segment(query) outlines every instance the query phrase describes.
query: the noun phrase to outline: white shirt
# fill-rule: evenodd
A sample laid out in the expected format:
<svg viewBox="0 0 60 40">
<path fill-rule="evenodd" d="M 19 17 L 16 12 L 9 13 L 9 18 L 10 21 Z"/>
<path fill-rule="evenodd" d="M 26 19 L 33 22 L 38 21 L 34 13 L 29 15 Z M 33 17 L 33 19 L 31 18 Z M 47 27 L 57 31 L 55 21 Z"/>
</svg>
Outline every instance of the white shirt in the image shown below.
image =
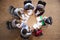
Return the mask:
<svg viewBox="0 0 60 40">
<path fill-rule="evenodd" d="M 30 33 L 29 30 L 28 26 L 24 23 L 21 24 L 22 28 L 21 31 L 21 35 L 24 37 L 29 37 L 27 36 L 31 35 L 31 31 Z M 22 30 L 25 29 L 28 31 L 25 36 L 24 34 L 23 36 Z M 29 33 L 28 34 L 28 32 L 29 32 Z"/>
</svg>

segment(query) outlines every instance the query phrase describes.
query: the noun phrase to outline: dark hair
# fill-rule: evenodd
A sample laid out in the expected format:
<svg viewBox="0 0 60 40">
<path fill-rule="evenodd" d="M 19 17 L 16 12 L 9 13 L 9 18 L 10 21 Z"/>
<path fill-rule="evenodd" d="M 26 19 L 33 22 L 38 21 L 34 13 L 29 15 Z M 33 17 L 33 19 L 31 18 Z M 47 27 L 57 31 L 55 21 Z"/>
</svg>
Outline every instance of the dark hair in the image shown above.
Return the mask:
<svg viewBox="0 0 60 40">
<path fill-rule="evenodd" d="M 46 23 L 52 25 L 52 17 L 48 17 L 45 21 Z M 50 21 L 50 22 L 49 23 L 49 21 Z"/>
<path fill-rule="evenodd" d="M 9 13 L 15 13 L 14 12 L 15 8 L 13 8 L 15 7 L 11 5 L 10 7 L 9 5 Z M 12 12 L 11 11 L 12 9 Z"/>
<path fill-rule="evenodd" d="M 46 2 L 44 1 L 40 1 L 42 0 L 38 1 L 38 4 L 42 4 L 42 5 L 46 6 Z"/>
<path fill-rule="evenodd" d="M 26 29 L 23 29 L 22 32 L 24 35 L 28 32 L 27 31 Z"/>
<path fill-rule="evenodd" d="M 12 5 L 8 7 L 11 9 L 14 8 Z"/>
<path fill-rule="evenodd" d="M 28 3 L 32 3 L 32 1 L 30 0 L 28 1 L 24 1 L 24 5 Z"/>
<path fill-rule="evenodd" d="M 33 11 L 34 7 L 30 5 L 29 5 L 28 6 L 29 9 L 27 10 L 32 9 Z"/>
</svg>

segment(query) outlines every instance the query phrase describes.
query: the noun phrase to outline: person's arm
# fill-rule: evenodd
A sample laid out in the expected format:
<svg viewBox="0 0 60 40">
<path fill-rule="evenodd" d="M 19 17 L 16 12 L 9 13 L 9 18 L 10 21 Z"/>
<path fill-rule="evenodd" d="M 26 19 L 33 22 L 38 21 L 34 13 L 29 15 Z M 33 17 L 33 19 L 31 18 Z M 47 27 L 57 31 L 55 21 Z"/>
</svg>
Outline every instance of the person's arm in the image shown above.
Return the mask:
<svg viewBox="0 0 60 40">
<path fill-rule="evenodd" d="M 16 25 L 15 23 L 16 19 L 13 19 L 15 20 L 11 20 L 13 21 L 11 22 L 13 27 L 17 26 Z"/>
<path fill-rule="evenodd" d="M 20 24 L 16 24 L 16 26 L 17 28 L 21 28 Z"/>
<path fill-rule="evenodd" d="M 23 25 L 23 23 L 21 23 L 20 27 L 24 26 Z"/>
<path fill-rule="evenodd" d="M 24 3 L 24 5 L 28 3 L 32 3 L 32 1 L 30 0 L 25 0 Z"/>
<path fill-rule="evenodd" d="M 27 26 L 28 31 L 26 35 L 31 35 L 32 34 L 32 30 L 29 28 L 32 28 Z"/>
<path fill-rule="evenodd" d="M 25 35 L 31 35 L 32 33 L 33 32 L 29 32 Z"/>
</svg>

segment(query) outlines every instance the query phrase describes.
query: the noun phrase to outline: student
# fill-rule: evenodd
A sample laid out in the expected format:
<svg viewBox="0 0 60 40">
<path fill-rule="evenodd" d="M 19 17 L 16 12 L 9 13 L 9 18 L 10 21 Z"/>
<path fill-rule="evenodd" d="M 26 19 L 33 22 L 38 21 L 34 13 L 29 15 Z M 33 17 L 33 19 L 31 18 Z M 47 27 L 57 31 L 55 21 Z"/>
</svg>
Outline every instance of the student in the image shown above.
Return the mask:
<svg viewBox="0 0 60 40">
<path fill-rule="evenodd" d="M 12 6 L 10 6 L 9 9 L 9 11 L 13 17 L 20 19 L 21 13 L 23 14 L 24 11 L 23 8 L 16 8 Z"/>
<path fill-rule="evenodd" d="M 21 32 L 21 36 L 24 40 L 28 40 L 28 39 L 30 36 L 32 32 L 29 28 L 25 23 L 22 23 L 21 26 L 22 28 L 20 34 Z"/>
<path fill-rule="evenodd" d="M 33 25 L 34 30 L 33 34 L 36 36 L 42 35 L 42 32 L 41 27 L 46 25 L 47 24 L 53 25 L 52 24 L 52 17 L 43 17 L 42 19 L 42 16 L 40 16 L 38 22 L 37 23 Z"/>
<path fill-rule="evenodd" d="M 27 22 L 27 21 L 29 18 L 30 17 L 26 14 L 24 14 L 24 9 L 22 8 L 15 8 L 12 6 L 11 5 L 9 10 L 13 17 L 15 17 L 17 19 L 21 19 L 26 22 Z"/>
<path fill-rule="evenodd" d="M 37 36 L 41 36 L 43 34 L 41 29 L 38 29 L 33 31 L 33 35 L 37 37 Z"/>
<path fill-rule="evenodd" d="M 32 32 L 34 36 L 41 36 L 42 34 L 42 29 L 41 31 L 42 23 L 37 23 L 33 25 L 33 32 Z"/>
<path fill-rule="evenodd" d="M 40 16 L 44 14 L 43 13 L 45 12 L 45 9 L 44 9 L 46 5 L 46 2 L 41 0 L 39 0 L 35 10 L 35 14 L 36 16 Z"/>
<path fill-rule="evenodd" d="M 21 23 L 15 19 L 11 21 L 7 21 L 7 28 L 10 29 L 21 28 L 21 26 L 20 28 Z"/>
<path fill-rule="evenodd" d="M 42 5 L 46 6 L 46 2 L 43 0 L 39 0 L 38 3 L 38 4 L 42 4 Z"/>
<path fill-rule="evenodd" d="M 35 30 L 36 28 L 40 29 L 42 25 L 45 25 L 45 23 L 42 16 L 38 16 L 40 17 L 36 17 L 37 23 L 34 24 L 33 27 Z"/>
<path fill-rule="evenodd" d="M 24 10 L 27 10 L 28 11 L 28 15 L 32 15 L 32 10 L 33 12 L 34 7 L 31 0 L 25 0 L 24 3 Z"/>
<path fill-rule="evenodd" d="M 44 18 L 45 20 L 45 17 L 39 16 L 37 17 L 36 18 L 38 26 L 39 24 L 44 25 L 45 25 Z"/>
<path fill-rule="evenodd" d="M 46 24 L 50 24 L 51 26 L 52 22 L 52 17 L 48 17 L 44 16 L 45 17 L 40 16 L 35 19 L 37 19 L 37 23 L 33 25 L 34 28 L 39 27 L 37 28 L 41 28 L 41 26 L 45 26 Z"/>
<path fill-rule="evenodd" d="M 16 8 L 15 8 L 12 6 L 10 6 L 9 9 L 10 14 L 14 17 L 20 19 L 20 18 L 17 13 L 14 12 Z"/>
</svg>

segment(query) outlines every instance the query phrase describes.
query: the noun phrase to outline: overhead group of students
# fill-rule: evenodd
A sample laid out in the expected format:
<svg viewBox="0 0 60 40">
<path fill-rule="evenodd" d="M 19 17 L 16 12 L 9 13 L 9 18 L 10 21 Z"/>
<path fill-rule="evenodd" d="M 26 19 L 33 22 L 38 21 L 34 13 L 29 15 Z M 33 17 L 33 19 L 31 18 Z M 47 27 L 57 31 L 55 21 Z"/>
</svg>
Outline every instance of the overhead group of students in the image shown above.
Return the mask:
<svg viewBox="0 0 60 40">
<path fill-rule="evenodd" d="M 11 14 L 14 19 L 11 21 L 7 21 L 7 28 L 10 29 L 19 28 L 20 30 L 20 36 L 25 40 L 29 40 L 27 39 L 31 36 L 30 35 L 38 36 L 42 35 L 42 32 L 41 27 L 47 25 L 45 24 L 50 24 L 51 26 L 52 22 L 52 17 L 45 17 L 47 16 L 42 17 L 43 13 L 44 15 L 45 10 L 46 2 L 41 0 L 38 0 L 38 2 L 36 6 L 36 8 L 33 7 L 35 7 L 32 3 L 32 0 L 25 0 L 24 3 L 24 8 L 15 8 L 14 6 L 10 6 L 9 9 L 9 13 Z M 30 27 L 26 24 L 31 15 L 32 15 L 33 11 L 34 9 L 34 14 L 36 17 L 37 24 L 36 22 L 32 27 L 33 28 Z M 28 11 L 27 12 L 27 14 L 24 13 L 24 10 Z M 21 20 L 21 21 L 20 22 L 20 20 Z"/>
</svg>

